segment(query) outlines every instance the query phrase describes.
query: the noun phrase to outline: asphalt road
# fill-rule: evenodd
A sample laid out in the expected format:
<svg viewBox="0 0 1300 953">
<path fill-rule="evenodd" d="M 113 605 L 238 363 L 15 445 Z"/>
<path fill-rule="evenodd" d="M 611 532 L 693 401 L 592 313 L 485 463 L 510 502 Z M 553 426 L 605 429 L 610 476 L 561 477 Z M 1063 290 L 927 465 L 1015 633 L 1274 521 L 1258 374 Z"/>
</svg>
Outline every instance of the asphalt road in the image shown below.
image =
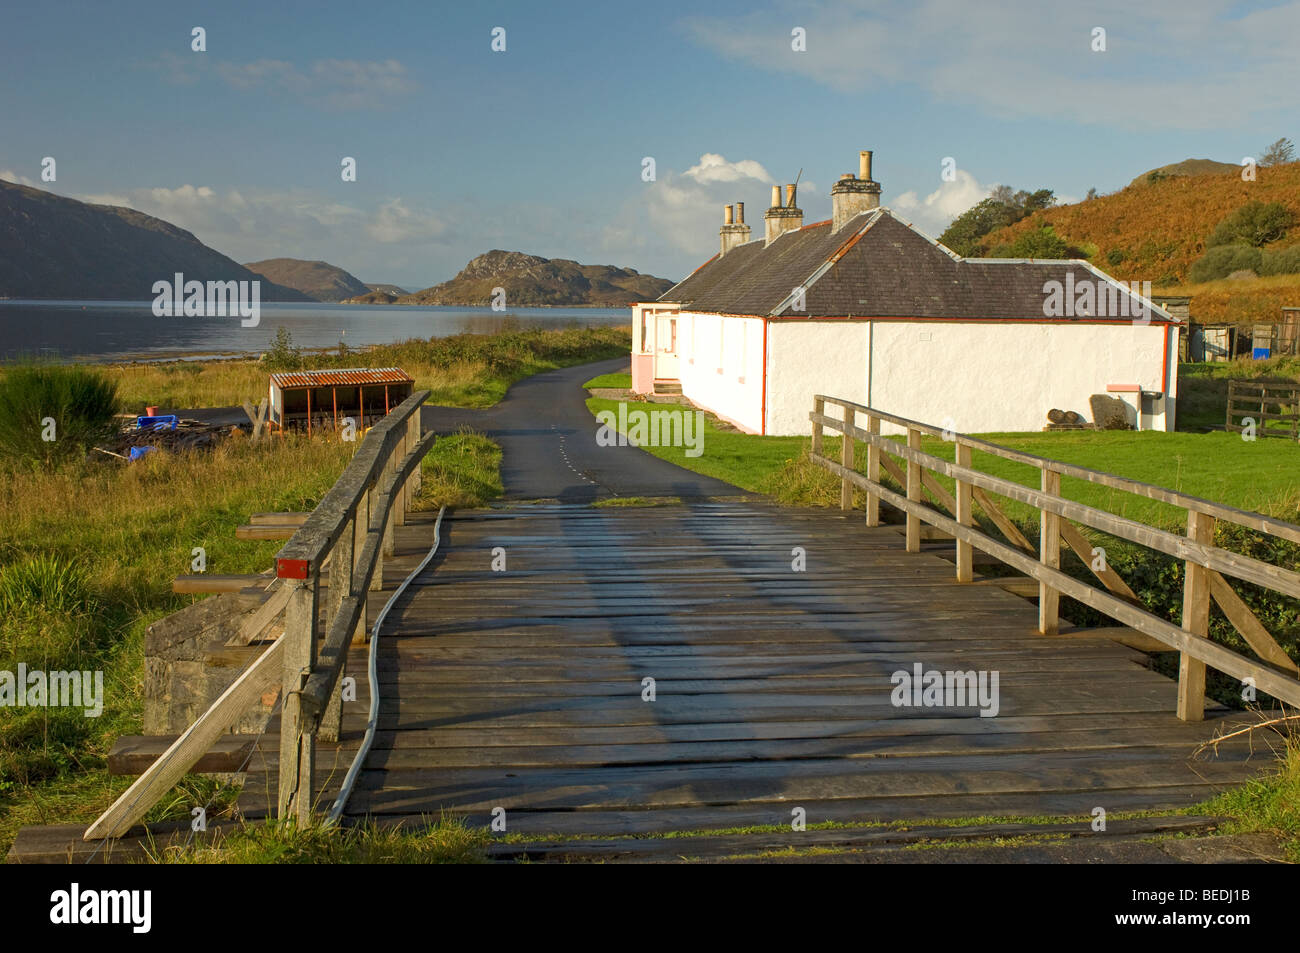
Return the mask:
<svg viewBox="0 0 1300 953">
<path fill-rule="evenodd" d="M 502 476 L 506 500 L 555 499 L 563 502 L 584 503 L 616 496 L 671 496 L 691 499 L 753 495 L 728 483 L 693 473 L 631 446 L 597 446 L 596 437 L 599 426 L 584 403 L 588 395 L 581 384 L 600 374 L 623 371 L 629 367 L 625 357 L 537 374 L 511 386 L 504 399 L 489 409 L 472 409 L 426 406 L 422 412 L 425 432 L 451 433 L 464 426 L 483 433 L 503 447 Z"/>
</svg>

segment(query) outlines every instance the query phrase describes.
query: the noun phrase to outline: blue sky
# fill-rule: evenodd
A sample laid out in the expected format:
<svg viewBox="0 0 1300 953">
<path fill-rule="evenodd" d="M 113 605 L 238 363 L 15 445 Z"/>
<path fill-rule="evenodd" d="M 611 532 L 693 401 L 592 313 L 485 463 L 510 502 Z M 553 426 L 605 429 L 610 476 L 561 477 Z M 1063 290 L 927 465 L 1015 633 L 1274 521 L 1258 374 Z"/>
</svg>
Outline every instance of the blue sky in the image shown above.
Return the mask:
<svg viewBox="0 0 1300 953">
<path fill-rule="evenodd" d="M 934 235 L 996 184 L 1053 189 L 1066 200 L 1117 189 L 1148 168 L 1194 156 L 1237 162 L 1283 135 L 1295 138 L 1300 2 L 1248 4 L 1202 0 L 1111 2 L 904 0 L 898 2 L 647 4 L 430 3 L 54 2 L 8 8 L 0 45 L 0 177 L 84 199 L 131 206 L 173 222 L 239 262 L 279 256 L 327 259 L 366 280 L 419 288 L 450 277 L 473 256 L 494 247 L 617 265 L 677 279 L 715 252 L 722 204 L 742 200 L 758 235 L 772 185 L 803 175 L 799 198 L 807 223 L 829 217 L 829 186 L 871 148 L 883 202 Z M 339 163 L 347 155 L 357 160 L 357 182 L 342 182 Z M 44 156 L 57 159 L 57 181 L 39 180 Z M 191 29 L 205 28 L 207 52 L 191 51 Z M 940 180 L 943 158 L 956 159 L 957 180 Z M 491 50 L 493 27 L 505 28 L 506 51 Z M 641 180 L 645 156 L 655 158 L 655 182 Z M 1095 27 L 1106 29 L 1106 51 L 1092 50 Z M 806 52 L 791 49 L 795 27 L 806 32 Z"/>
</svg>

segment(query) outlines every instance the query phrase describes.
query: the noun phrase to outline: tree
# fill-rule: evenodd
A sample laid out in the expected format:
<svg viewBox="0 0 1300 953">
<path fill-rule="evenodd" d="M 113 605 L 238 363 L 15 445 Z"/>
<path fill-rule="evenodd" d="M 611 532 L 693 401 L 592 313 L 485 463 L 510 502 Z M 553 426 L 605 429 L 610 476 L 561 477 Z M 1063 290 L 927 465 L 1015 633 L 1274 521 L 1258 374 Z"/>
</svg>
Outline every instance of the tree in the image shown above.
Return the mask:
<svg viewBox="0 0 1300 953">
<path fill-rule="evenodd" d="M 1289 208 L 1278 202 L 1264 203 L 1257 200 L 1246 203 L 1225 217 L 1216 227 L 1206 244 L 1210 247 L 1224 245 L 1243 244 L 1255 247 L 1260 247 L 1283 236 L 1294 222 Z"/>
<path fill-rule="evenodd" d="M 939 238 L 941 243 L 964 257 L 979 255 L 982 251 L 980 240 L 991 232 L 1021 220 L 1034 212 L 1050 207 L 1055 204 L 1055 193 L 1049 189 L 1040 189 L 1031 193 L 1025 190 L 1015 191 L 1009 186 L 995 185 L 988 197 L 955 219 Z"/>
<path fill-rule="evenodd" d="M 1085 201 L 1090 201 L 1098 198 L 1098 191 L 1095 187 L 1091 187 L 1086 194 Z"/>
<path fill-rule="evenodd" d="M 1295 160 L 1295 145 L 1291 139 L 1283 137 L 1268 146 L 1260 156 L 1257 165 L 1263 167 L 1285 164 Z"/>
</svg>

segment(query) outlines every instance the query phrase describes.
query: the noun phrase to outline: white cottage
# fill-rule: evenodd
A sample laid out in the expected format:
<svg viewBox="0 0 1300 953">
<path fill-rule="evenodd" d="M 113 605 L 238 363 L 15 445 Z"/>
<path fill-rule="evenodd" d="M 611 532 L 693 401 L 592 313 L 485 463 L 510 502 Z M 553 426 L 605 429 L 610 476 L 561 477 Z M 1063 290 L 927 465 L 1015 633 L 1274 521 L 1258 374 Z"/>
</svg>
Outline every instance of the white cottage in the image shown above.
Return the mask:
<svg viewBox="0 0 1300 953">
<path fill-rule="evenodd" d="M 844 175 L 832 188 L 833 219 L 804 226 L 793 186 L 774 187 L 763 240 L 750 241 L 742 204 L 724 209 L 720 253 L 656 301 L 633 305 L 633 390 L 639 393 L 676 391 L 747 432 L 780 435 L 807 434 L 814 393 L 847 398 L 894 414 L 970 433 L 1041 430 L 1054 408 L 1092 419 L 1090 397 L 1107 393 L 1128 403 L 1130 422 L 1139 429 L 1174 429 L 1179 321 L 1145 297 L 1082 260 L 964 259 L 879 206 L 880 185 L 871 179 L 871 152 L 862 152 L 858 176 Z"/>
</svg>

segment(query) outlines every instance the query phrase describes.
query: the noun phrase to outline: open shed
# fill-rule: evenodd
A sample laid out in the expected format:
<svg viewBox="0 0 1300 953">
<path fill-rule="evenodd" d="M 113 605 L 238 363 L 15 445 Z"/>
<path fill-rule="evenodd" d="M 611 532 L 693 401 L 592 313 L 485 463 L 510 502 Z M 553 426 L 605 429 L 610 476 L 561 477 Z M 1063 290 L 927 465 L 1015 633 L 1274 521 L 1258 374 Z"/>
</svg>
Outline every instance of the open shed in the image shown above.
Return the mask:
<svg viewBox="0 0 1300 953">
<path fill-rule="evenodd" d="M 308 431 L 338 429 L 344 418 L 352 418 L 360 430 L 385 416 L 413 392 L 414 379 L 399 367 L 314 370 L 276 373 L 270 376 L 269 393 L 270 406 L 269 421 L 279 429 L 304 428 Z"/>
</svg>

